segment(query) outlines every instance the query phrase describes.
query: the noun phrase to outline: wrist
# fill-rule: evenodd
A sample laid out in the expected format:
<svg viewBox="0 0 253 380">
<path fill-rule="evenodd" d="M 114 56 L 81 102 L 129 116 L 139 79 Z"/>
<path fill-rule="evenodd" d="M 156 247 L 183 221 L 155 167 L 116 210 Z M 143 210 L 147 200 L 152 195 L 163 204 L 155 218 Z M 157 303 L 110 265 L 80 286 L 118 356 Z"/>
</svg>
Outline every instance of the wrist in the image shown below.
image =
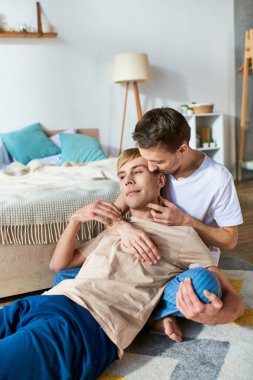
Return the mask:
<svg viewBox="0 0 253 380">
<path fill-rule="evenodd" d="M 193 224 L 194 226 L 194 220 L 190 215 L 186 214 L 185 215 L 184 221 L 183 225 L 185 226 L 194 227 Z"/>
<path fill-rule="evenodd" d="M 213 316 L 212 325 L 213 326 L 215 326 L 222 323 L 226 323 L 223 321 L 225 321 L 224 314 L 222 309 L 221 309 Z"/>
<path fill-rule="evenodd" d="M 79 227 L 80 223 L 81 223 L 80 219 L 78 215 L 73 214 L 70 219 L 70 222 L 69 222 L 72 226 Z"/>
<path fill-rule="evenodd" d="M 129 226 L 129 223 L 125 220 L 123 219 L 119 221 L 113 223 L 113 227 L 119 234 L 122 230 L 123 229 L 124 229 L 126 225 Z"/>
</svg>

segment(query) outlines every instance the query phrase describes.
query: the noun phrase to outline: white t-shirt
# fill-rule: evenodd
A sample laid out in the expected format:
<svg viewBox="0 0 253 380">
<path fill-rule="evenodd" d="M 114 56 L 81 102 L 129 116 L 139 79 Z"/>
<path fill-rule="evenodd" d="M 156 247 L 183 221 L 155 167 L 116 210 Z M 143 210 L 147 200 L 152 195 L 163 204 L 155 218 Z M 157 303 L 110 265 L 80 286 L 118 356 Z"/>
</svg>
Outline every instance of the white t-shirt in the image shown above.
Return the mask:
<svg viewBox="0 0 253 380">
<path fill-rule="evenodd" d="M 219 164 L 206 155 L 205 158 L 199 168 L 193 174 L 186 178 L 178 181 L 173 175 L 168 176 L 165 192 L 165 197 L 184 212 L 207 225 L 224 227 L 235 226 L 243 223 L 242 214 L 232 175 L 225 167 Z M 218 262 L 220 255 L 220 250 L 216 247 L 208 247 Z"/>
</svg>

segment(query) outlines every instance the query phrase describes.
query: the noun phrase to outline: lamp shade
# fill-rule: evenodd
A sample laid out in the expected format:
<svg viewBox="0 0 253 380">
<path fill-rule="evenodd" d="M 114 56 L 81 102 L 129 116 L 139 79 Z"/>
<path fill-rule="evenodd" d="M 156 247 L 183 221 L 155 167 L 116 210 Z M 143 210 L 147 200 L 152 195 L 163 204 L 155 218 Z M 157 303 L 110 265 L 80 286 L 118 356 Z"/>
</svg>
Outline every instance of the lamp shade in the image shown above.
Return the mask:
<svg viewBox="0 0 253 380">
<path fill-rule="evenodd" d="M 123 53 L 115 56 L 114 63 L 114 82 L 119 83 L 119 82 L 138 81 L 145 81 L 151 78 L 150 69 L 148 59 L 148 55 L 144 53 Z"/>
</svg>

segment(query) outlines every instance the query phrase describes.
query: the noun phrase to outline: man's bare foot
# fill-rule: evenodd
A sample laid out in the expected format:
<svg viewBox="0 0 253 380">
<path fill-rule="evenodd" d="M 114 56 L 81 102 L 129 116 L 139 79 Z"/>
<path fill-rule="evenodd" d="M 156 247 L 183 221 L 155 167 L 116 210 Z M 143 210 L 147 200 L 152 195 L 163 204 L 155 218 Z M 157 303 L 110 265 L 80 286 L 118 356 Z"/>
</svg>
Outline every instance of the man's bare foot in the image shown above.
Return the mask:
<svg viewBox="0 0 253 380">
<path fill-rule="evenodd" d="M 166 317 L 162 319 L 155 321 L 153 321 L 150 323 L 152 327 L 156 330 L 164 332 L 169 338 L 177 342 L 181 342 L 182 340 L 182 332 L 177 323 L 176 318 L 177 317 L 171 316 L 170 317 Z"/>
</svg>

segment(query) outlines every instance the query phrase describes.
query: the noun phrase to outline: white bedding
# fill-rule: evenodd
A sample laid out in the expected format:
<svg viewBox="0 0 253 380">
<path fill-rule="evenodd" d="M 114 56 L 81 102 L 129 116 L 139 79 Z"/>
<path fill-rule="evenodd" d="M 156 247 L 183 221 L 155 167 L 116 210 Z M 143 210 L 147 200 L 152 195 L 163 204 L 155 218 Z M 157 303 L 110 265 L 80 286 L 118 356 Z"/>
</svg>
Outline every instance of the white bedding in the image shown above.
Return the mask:
<svg viewBox="0 0 253 380">
<path fill-rule="evenodd" d="M 46 244 L 56 242 L 68 222 L 69 218 L 75 210 L 97 199 L 102 199 L 114 201 L 119 193 L 119 186 L 116 171 L 117 158 L 110 158 L 105 160 L 82 164 L 66 163 L 61 166 L 48 166 L 34 160 L 26 166 L 16 162 L 12 163 L 6 170 L 0 172 L 0 243 L 5 244 Z M 96 221 L 80 229 L 81 238 L 89 238 Z"/>
</svg>

